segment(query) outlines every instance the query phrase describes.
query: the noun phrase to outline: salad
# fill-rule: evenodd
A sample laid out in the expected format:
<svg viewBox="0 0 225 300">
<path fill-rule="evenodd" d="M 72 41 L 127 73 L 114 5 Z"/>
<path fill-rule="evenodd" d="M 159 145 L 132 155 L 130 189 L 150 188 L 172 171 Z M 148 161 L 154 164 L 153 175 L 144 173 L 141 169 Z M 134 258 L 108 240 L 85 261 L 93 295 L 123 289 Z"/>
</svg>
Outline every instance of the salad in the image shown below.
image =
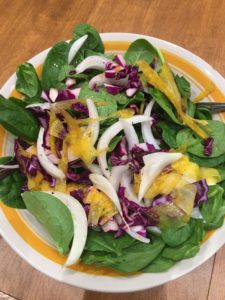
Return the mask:
<svg viewBox="0 0 225 300">
<path fill-rule="evenodd" d="M 96 267 L 107 267 L 123 273 L 143 272 L 142 273 L 164 272 L 181 260 L 190 258 L 196 255 L 208 232 L 223 225 L 225 210 L 224 190 L 225 186 L 225 127 L 224 122 L 213 120 L 211 112 L 207 109 L 199 108 L 196 103 L 202 100 L 211 92 L 208 88 L 193 100 L 190 83 L 184 77 L 172 72 L 162 52 L 144 39 L 136 39 L 123 55 L 105 53 L 103 43 L 99 34 L 90 24 L 77 24 L 70 42 L 58 42 L 49 51 L 39 73 L 30 62 L 19 65 L 16 72 L 17 78 L 16 84 L 17 98 L 13 96 L 7 99 L 0 95 L 0 124 L 10 133 L 15 136 L 13 156 L 1 157 L 0 162 L 0 198 L 4 204 L 16 209 L 26 209 L 38 220 L 54 242 L 56 249 L 66 257 L 65 267 L 69 267 L 79 262 Z"/>
</svg>

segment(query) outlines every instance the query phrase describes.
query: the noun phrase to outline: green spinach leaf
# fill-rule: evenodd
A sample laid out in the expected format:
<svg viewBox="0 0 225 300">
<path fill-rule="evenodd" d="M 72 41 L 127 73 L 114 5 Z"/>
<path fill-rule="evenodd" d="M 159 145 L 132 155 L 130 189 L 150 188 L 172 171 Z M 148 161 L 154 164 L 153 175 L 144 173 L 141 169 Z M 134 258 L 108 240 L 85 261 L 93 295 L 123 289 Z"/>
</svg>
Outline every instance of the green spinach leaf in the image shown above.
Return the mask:
<svg viewBox="0 0 225 300">
<path fill-rule="evenodd" d="M 26 207 L 25 206 L 23 200 L 21 196 L 21 189 L 26 179 L 20 174 L 19 170 L 13 170 L 8 174 L 0 180 L 0 197 L 3 203 L 8 206 L 14 208 L 22 209 Z"/>
<path fill-rule="evenodd" d="M 174 123 L 168 122 L 158 122 L 156 126 L 162 129 L 162 137 L 164 142 L 171 148 L 176 149 L 177 147 L 176 137 L 177 133 L 181 130 L 182 127 Z"/>
<path fill-rule="evenodd" d="M 213 158 L 207 157 L 209 158 L 202 158 L 192 154 L 188 153 L 189 159 L 194 162 L 198 164 L 199 166 L 204 167 L 216 167 L 221 164 L 225 162 L 225 154 L 223 154 L 217 157 Z"/>
<path fill-rule="evenodd" d="M 152 263 L 140 271 L 142 271 L 144 273 L 155 273 L 164 272 L 171 268 L 176 262 L 174 260 L 162 257 L 161 253 Z"/>
<path fill-rule="evenodd" d="M 27 96 L 31 98 L 34 97 L 39 97 L 41 93 L 41 87 L 39 79 L 36 73 L 36 71 L 33 65 L 29 63 L 25 63 L 18 66 L 16 72 L 17 77 L 16 86 L 17 91 L 18 91 Z"/>
<path fill-rule="evenodd" d="M 187 99 L 190 98 L 191 94 L 191 86 L 189 82 L 182 76 L 176 75 L 174 78 L 177 85 L 179 91 L 182 97 Z"/>
<path fill-rule="evenodd" d="M 55 197 L 49 194 L 42 192 L 38 192 L 24 192 L 22 195 L 26 207 L 31 214 L 35 216 L 52 238 L 54 241 L 59 252 L 62 253 L 67 253 L 69 250 L 70 243 L 73 237 L 74 232 L 72 216 L 68 208 L 59 200 Z"/>
<path fill-rule="evenodd" d="M 151 63 L 155 56 L 158 56 L 156 49 L 146 40 L 144 39 L 137 39 L 130 45 L 128 49 L 124 55 L 124 58 L 127 64 L 136 64 L 139 60 L 143 60 L 147 62 L 149 64 Z"/>
<path fill-rule="evenodd" d="M 68 64 L 68 55 L 70 47 L 70 45 L 66 42 L 62 41 L 54 45 L 49 52 L 46 58 L 43 66 L 42 75 L 42 87 L 47 90 L 51 88 L 63 89 L 66 86 L 58 80 L 62 67 Z"/>
<path fill-rule="evenodd" d="M 38 122 L 31 112 L 30 112 L 14 102 L 14 101 L 7 100 L 2 96 L 0 94 L 0 124 L 7 130 L 14 135 L 24 140 L 32 141 L 36 141 L 38 136 L 39 128 Z"/>
</svg>

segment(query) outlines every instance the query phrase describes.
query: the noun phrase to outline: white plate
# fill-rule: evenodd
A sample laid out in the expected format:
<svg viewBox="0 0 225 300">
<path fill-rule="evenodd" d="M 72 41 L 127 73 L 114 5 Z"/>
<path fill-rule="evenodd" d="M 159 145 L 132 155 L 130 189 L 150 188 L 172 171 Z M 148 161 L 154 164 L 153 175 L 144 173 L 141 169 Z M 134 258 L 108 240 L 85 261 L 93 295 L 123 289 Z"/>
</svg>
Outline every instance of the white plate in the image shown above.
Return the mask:
<svg viewBox="0 0 225 300">
<path fill-rule="evenodd" d="M 141 290 L 154 287 L 160 285 L 177 278 L 191 271 L 203 263 L 215 253 L 225 242 L 225 226 L 216 231 L 202 246 L 200 252 L 193 258 L 182 261 L 178 263 L 167 272 L 151 274 L 144 274 L 126 277 L 116 277 L 93 275 L 68 269 L 64 269 L 50 258 L 52 250 L 45 255 L 43 255 L 40 247 L 34 247 L 28 236 L 27 231 L 21 232 L 15 225 L 15 210 L 7 209 L 7 214 L 5 209 L 0 209 L 0 232 L 4 238 L 14 250 L 30 264 L 38 270 L 51 277 L 62 282 L 86 289 L 90 290 L 106 292 L 128 292 Z M 126 45 L 122 42 L 119 47 L 115 41 L 123 41 L 131 42 L 139 38 L 144 38 L 148 40 L 156 46 L 171 53 L 177 55 L 169 59 L 170 64 L 174 71 L 186 75 L 192 83 L 192 91 L 195 96 L 210 79 L 217 85 L 218 89 L 215 95 L 219 95 L 221 101 L 225 101 L 225 81 L 222 76 L 203 60 L 190 52 L 178 46 L 165 41 L 150 37 L 141 35 L 125 33 L 106 33 L 101 35 L 104 41 L 111 41 L 111 48 L 117 52 L 121 52 Z M 33 232 L 34 239 L 42 240 L 51 249 L 51 242 L 44 233 L 41 227 L 36 224 L 34 219 L 26 212 L 18 211 L 17 216 Z M 1 90 L 1 94 L 8 97 L 15 87 L 16 75 L 14 74 L 6 83 Z M 3 155 L 12 151 L 12 138 L 8 134 L 2 143 Z M 31 59 L 30 61 L 35 67 L 42 63 L 47 54 L 48 50 L 45 50 Z M 214 99 L 212 94 L 211 100 Z"/>
</svg>

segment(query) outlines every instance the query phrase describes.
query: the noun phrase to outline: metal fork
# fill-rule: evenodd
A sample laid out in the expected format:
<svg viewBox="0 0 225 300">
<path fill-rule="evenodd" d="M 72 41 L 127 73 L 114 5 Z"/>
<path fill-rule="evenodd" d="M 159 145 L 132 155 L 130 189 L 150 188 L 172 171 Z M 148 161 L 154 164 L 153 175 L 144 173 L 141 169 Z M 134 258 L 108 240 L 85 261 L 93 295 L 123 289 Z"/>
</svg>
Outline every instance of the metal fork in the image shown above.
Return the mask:
<svg viewBox="0 0 225 300">
<path fill-rule="evenodd" d="M 225 112 L 225 103 L 211 102 L 201 102 L 196 104 L 198 108 L 206 108 L 210 110 L 213 114 L 223 112 Z"/>
</svg>

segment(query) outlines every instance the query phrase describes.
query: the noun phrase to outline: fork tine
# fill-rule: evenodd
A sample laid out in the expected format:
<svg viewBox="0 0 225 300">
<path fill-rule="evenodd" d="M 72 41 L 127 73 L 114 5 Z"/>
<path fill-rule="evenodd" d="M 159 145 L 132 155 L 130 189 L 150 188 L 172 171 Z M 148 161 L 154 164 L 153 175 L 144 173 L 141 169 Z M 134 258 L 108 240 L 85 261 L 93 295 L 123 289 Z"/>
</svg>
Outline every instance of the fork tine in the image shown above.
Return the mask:
<svg viewBox="0 0 225 300">
<path fill-rule="evenodd" d="M 198 103 L 197 106 L 199 108 L 205 108 L 209 109 L 212 113 L 217 113 L 224 112 L 225 110 L 225 103 L 211 102 L 200 102 L 202 103 Z"/>
</svg>

